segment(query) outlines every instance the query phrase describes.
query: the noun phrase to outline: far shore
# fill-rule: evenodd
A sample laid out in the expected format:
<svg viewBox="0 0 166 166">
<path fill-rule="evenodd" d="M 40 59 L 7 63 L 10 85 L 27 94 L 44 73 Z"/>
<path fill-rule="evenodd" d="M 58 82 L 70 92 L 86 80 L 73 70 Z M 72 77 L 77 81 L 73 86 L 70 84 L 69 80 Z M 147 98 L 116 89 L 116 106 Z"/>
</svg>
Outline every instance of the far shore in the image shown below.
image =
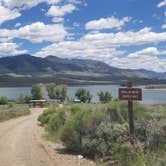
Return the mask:
<svg viewBox="0 0 166 166">
<path fill-rule="evenodd" d="M 147 86 L 146 88 L 146 85 L 144 89 L 149 90 L 166 90 L 166 86 Z"/>
</svg>

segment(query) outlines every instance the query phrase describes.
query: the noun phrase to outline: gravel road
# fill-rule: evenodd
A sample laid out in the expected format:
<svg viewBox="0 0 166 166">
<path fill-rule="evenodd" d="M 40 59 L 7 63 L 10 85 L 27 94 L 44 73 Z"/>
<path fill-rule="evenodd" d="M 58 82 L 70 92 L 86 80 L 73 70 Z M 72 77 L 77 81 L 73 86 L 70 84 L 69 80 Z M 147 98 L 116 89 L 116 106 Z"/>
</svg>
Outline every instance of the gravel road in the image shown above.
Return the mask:
<svg viewBox="0 0 166 166">
<path fill-rule="evenodd" d="M 63 148 L 63 146 L 59 144 L 54 144 L 50 142 L 45 141 L 42 137 L 43 130 L 37 123 L 37 117 L 41 114 L 43 110 L 39 109 L 33 109 L 31 115 L 22 117 L 15 119 L 10 120 L 2 123 L 0 123 L 0 166 L 79 166 L 77 165 L 84 166 L 94 166 L 94 162 L 84 159 L 80 159 L 77 155 L 61 154 L 57 152 Z"/>
</svg>

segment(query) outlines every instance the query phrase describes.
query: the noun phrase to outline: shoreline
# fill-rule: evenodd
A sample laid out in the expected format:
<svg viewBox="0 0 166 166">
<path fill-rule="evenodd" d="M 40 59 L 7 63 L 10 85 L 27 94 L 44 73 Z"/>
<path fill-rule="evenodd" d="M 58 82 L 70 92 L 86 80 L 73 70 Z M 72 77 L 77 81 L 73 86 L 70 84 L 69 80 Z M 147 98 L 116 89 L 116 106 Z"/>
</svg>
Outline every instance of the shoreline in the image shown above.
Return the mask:
<svg viewBox="0 0 166 166">
<path fill-rule="evenodd" d="M 153 88 L 155 89 L 151 88 L 144 88 L 144 90 L 161 90 L 166 91 L 166 88 Z"/>
<path fill-rule="evenodd" d="M 162 90 L 166 91 L 166 87 L 144 87 L 145 90 Z"/>
</svg>

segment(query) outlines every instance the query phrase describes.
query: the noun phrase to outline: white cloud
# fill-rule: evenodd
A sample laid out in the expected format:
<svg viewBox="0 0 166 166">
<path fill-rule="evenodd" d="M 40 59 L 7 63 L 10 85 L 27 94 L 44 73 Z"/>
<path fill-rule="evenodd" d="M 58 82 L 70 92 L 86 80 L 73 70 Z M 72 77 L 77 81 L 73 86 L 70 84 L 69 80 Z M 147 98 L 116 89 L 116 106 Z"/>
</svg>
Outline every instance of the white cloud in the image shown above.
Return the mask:
<svg viewBox="0 0 166 166">
<path fill-rule="evenodd" d="M 38 22 L 22 27 L 16 32 L 17 37 L 24 39 L 26 39 L 33 42 L 37 42 L 50 41 L 55 42 L 63 40 L 67 34 L 67 33 L 63 25 L 59 24 L 55 24 L 47 25 L 41 22 Z"/>
<path fill-rule="evenodd" d="M 162 27 L 162 29 L 166 29 L 166 24 L 163 24 Z"/>
<path fill-rule="evenodd" d="M 15 43 L 0 43 L 0 57 L 4 56 L 8 56 L 22 54 L 27 53 L 27 50 L 17 50 L 19 46 Z"/>
<path fill-rule="evenodd" d="M 164 0 L 158 4 L 157 7 L 162 8 L 160 7 L 166 6 L 166 0 Z"/>
<path fill-rule="evenodd" d="M 100 56 L 102 56 L 104 60 L 105 57 L 110 57 L 116 54 L 112 54 L 112 52 L 115 53 L 115 51 L 119 56 L 119 51 L 117 52 L 116 48 L 120 46 L 131 46 L 142 45 L 152 43 L 157 43 L 162 41 L 166 41 L 166 34 L 165 32 L 161 33 L 158 33 L 152 32 L 150 28 L 144 28 L 136 32 L 130 31 L 126 32 L 110 33 L 102 33 L 98 32 L 94 33 L 89 33 L 82 37 L 80 40 L 76 41 L 66 41 L 55 44 L 53 44 L 47 47 L 42 49 L 40 53 L 36 53 L 40 56 L 46 56 L 50 54 L 55 55 L 66 56 L 70 57 L 75 56 L 87 56 L 88 58 L 88 55 L 95 57 L 96 59 Z M 151 49 L 149 49 L 145 51 L 149 51 Z"/>
<path fill-rule="evenodd" d="M 16 23 L 15 26 L 17 28 L 21 26 L 21 23 Z"/>
<path fill-rule="evenodd" d="M 151 70 L 160 71 L 166 71 L 166 59 L 160 59 L 159 56 L 160 55 L 164 56 L 166 53 L 166 51 L 161 51 L 154 47 L 150 47 L 136 52 L 131 54 L 124 58 L 125 51 L 117 49 L 121 46 L 132 46 L 157 43 L 162 41 L 166 41 L 166 32 L 158 33 L 152 32 L 150 28 L 145 28 L 136 32 L 130 31 L 126 32 L 112 33 L 103 33 L 97 32 L 89 33 L 84 36 L 78 41 L 65 41 L 57 43 L 52 44 L 42 49 L 41 51 L 37 52 L 35 56 L 44 57 L 49 55 L 58 56 L 66 58 L 82 58 L 98 60 L 102 61 L 110 65 L 117 67 L 138 69 L 143 68 Z"/>
<path fill-rule="evenodd" d="M 55 17 L 51 20 L 55 23 L 62 23 L 64 20 L 64 18 L 62 17 Z"/>
<path fill-rule="evenodd" d="M 6 7 L 12 9 L 17 8 L 22 9 L 31 8 L 39 4 L 40 3 L 44 2 L 46 0 L 0 0 L 1 3 Z"/>
<path fill-rule="evenodd" d="M 10 9 L 16 9 L 14 8 L 22 9 L 26 9 L 34 7 L 40 4 L 41 3 L 56 4 L 60 3 L 60 2 L 64 0 L 0 0 L 0 4 L 2 4 L 6 7 Z"/>
<path fill-rule="evenodd" d="M 140 51 L 138 51 L 134 53 L 129 54 L 128 57 L 131 58 L 139 58 L 143 56 L 155 56 L 162 55 L 166 55 L 166 51 L 163 51 L 159 50 L 155 47 L 149 47 Z"/>
<path fill-rule="evenodd" d="M 13 41 L 12 40 L 12 38 L 8 37 L 0 37 L 0 43 L 5 43 Z"/>
<path fill-rule="evenodd" d="M 59 22 L 63 21 L 63 19 L 62 17 L 67 14 L 72 12 L 72 11 L 76 9 L 76 4 L 80 4 L 83 3 L 82 0 L 0 0 L 0 24 L 4 23 L 6 21 L 14 19 L 22 15 L 21 14 L 19 11 L 29 9 L 38 5 L 42 3 L 47 3 L 48 5 L 52 5 L 48 12 L 48 15 L 54 17 L 53 20 L 55 22 Z M 67 5 L 62 5 L 62 4 L 66 4 Z"/>
<path fill-rule="evenodd" d="M 94 30 L 109 29 L 114 29 L 112 28 L 121 29 L 125 24 L 126 23 L 128 22 L 132 19 L 128 17 L 125 17 L 122 19 L 121 20 L 116 18 L 113 16 L 112 17 L 106 18 L 102 18 L 98 20 L 93 20 L 88 22 L 88 24 L 87 22 L 85 26 L 87 30 Z"/>
<path fill-rule="evenodd" d="M 116 56 L 122 55 L 123 53 L 122 51 L 116 50 L 116 48 L 98 46 L 93 44 L 93 43 L 81 41 L 63 41 L 65 42 L 55 43 L 50 45 L 44 48 L 35 55 L 35 56 L 44 57 L 49 55 L 58 56 L 66 58 L 85 58 L 90 59 L 99 60 L 103 61 L 113 57 Z"/>
<path fill-rule="evenodd" d="M 0 37 L 4 37 L 19 38 L 28 40 L 35 43 L 39 43 L 44 41 L 48 41 L 53 42 L 62 41 L 68 34 L 65 28 L 62 24 L 53 24 L 47 25 L 41 22 L 37 22 L 30 25 L 27 25 L 16 30 L 0 29 Z"/>
<path fill-rule="evenodd" d="M 62 2 L 69 3 L 77 4 L 82 2 L 82 0 L 0 0 L 0 4 L 4 4 L 2 5 L 10 9 L 14 9 L 16 8 L 25 10 L 23 9 L 26 9 L 31 8 L 36 6 L 40 4 L 41 3 L 46 3 L 50 5 L 54 5 L 59 4 Z"/>
<path fill-rule="evenodd" d="M 51 6 L 47 13 L 48 16 L 59 17 L 61 17 L 69 13 L 73 12 L 76 8 L 73 4 L 69 4 L 65 5 L 60 7 L 61 6 Z"/>
<path fill-rule="evenodd" d="M 111 65 L 116 67 L 128 69 L 130 68 L 131 69 L 143 69 L 159 72 L 166 72 L 166 61 L 165 59 L 161 59 L 156 57 L 145 56 L 147 57 L 137 59 L 125 58 L 120 58 L 122 59 L 118 58 L 112 59 L 112 63 Z"/>
<path fill-rule="evenodd" d="M 21 15 L 18 11 L 14 10 L 11 10 L 4 7 L 0 5 L 0 24 L 4 23 L 5 21 L 12 20 L 16 18 L 21 16 Z"/>
<path fill-rule="evenodd" d="M 48 11 L 47 14 L 49 16 L 53 17 L 53 22 L 61 22 L 63 21 L 63 17 L 67 14 L 72 13 L 75 9 L 76 11 L 76 9 L 75 5 L 71 4 L 66 4 L 68 5 L 60 6 L 51 6 Z"/>
<path fill-rule="evenodd" d="M 159 51 L 155 52 L 157 53 L 155 57 L 155 54 L 153 55 L 150 54 L 150 50 L 149 53 L 142 54 L 143 52 L 147 52 L 145 48 L 145 50 L 138 51 L 134 53 L 132 53 L 126 57 L 120 58 L 116 57 L 112 59 L 110 63 L 111 65 L 116 67 L 128 69 L 128 68 L 133 69 L 145 69 L 158 72 L 166 72 L 166 59 L 164 58 L 159 58 L 157 55 L 161 53 Z M 160 54 L 162 54 L 166 51 L 164 51 Z M 157 48 L 156 49 L 157 51 Z"/>
<path fill-rule="evenodd" d="M 91 42 L 102 45 L 106 45 L 110 47 L 125 46 L 133 46 L 146 44 L 151 43 L 158 43 L 164 41 L 166 41 L 166 32 L 157 33 L 152 31 L 151 32 L 151 28 L 146 28 L 146 27 L 140 30 L 135 32 L 133 31 L 122 32 L 114 33 L 89 33 L 83 37 L 84 40 L 88 42 L 90 41 Z"/>
</svg>

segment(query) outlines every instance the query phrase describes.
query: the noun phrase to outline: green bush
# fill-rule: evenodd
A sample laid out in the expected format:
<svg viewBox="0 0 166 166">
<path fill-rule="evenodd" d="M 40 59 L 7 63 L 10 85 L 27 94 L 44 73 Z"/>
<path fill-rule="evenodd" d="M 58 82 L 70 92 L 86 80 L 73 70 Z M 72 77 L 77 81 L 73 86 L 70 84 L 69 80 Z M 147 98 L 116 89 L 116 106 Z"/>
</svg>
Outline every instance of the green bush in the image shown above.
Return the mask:
<svg viewBox="0 0 166 166">
<path fill-rule="evenodd" d="M 17 117 L 26 115 L 30 114 L 29 108 L 28 105 L 23 104 L 19 104 L 19 105 L 14 103 L 10 103 L 7 105 L 0 105 L 0 122 L 8 120 L 12 118 L 16 118 Z"/>
<path fill-rule="evenodd" d="M 130 143 L 129 138 L 128 115 L 127 102 L 121 102 L 117 100 L 110 103 L 104 104 L 75 104 L 66 106 L 62 108 L 55 107 L 51 107 L 42 114 L 39 118 L 42 124 L 44 124 L 48 133 L 54 135 L 54 140 L 59 139 L 63 142 L 67 149 L 73 152 L 77 152 L 94 159 L 103 159 L 104 162 L 110 164 L 110 162 L 120 166 L 139 166 L 146 165 L 144 166 L 155 165 L 151 163 L 154 163 L 157 165 L 161 165 L 165 163 L 164 155 L 166 155 L 166 124 L 165 119 L 166 115 L 165 111 L 166 109 L 164 106 L 160 108 L 159 114 L 156 114 L 156 107 L 151 108 L 151 107 L 144 106 L 138 103 L 134 103 L 134 109 L 135 123 L 137 142 L 133 147 Z"/>
<path fill-rule="evenodd" d="M 19 104 L 28 104 L 30 99 L 30 97 L 24 94 L 20 94 L 16 100 L 16 103 Z"/>
<path fill-rule="evenodd" d="M 54 115 L 56 111 L 56 107 L 55 106 L 51 106 L 51 107 L 48 108 L 50 109 L 46 109 L 43 113 L 44 114 L 41 114 L 38 118 L 38 122 L 39 120 L 42 125 L 48 124 L 53 115 L 53 113 Z"/>
<path fill-rule="evenodd" d="M 107 103 L 113 100 L 111 99 L 113 98 L 110 92 L 107 91 L 103 92 L 105 91 L 101 91 L 98 93 L 99 101 L 102 103 Z"/>
<path fill-rule="evenodd" d="M 75 95 L 81 102 L 86 103 L 90 103 L 92 99 L 93 96 L 91 95 L 89 90 L 83 88 L 79 88 L 79 90 L 78 88 L 75 94 Z"/>
<path fill-rule="evenodd" d="M 8 104 L 8 98 L 6 97 L 0 97 L 0 105 L 4 105 Z"/>
<path fill-rule="evenodd" d="M 84 153 L 85 149 L 84 150 L 83 141 L 84 137 L 88 136 L 89 133 L 93 134 L 97 128 L 97 127 L 102 121 L 104 117 L 103 113 L 98 111 L 91 111 L 93 110 L 86 111 L 82 110 L 82 111 L 76 113 L 71 120 L 69 120 L 64 124 L 61 135 L 61 139 L 64 143 L 68 149 L 73 151 L 78 152 L 80 151 Z"/>
<path fill-rule="evenodd" d="M 32 99 L 37 100 L 39 100 L 43 98 L 42 89 L 41 85 L 39 84 L 35 84 L 33 85 L 32 86 L 31 92 L 32 96 Z"/>
<path fill-rule="evenodd" d="M 49 83 L 51 84 L 47 84 L 46 87 L 47 92 L 50 99 L 58 99 L 62 101 L 60 102 L 64 102 L 67 96 L 67 86 L 65 85 L 57 85 L 54 83 Z"/>
</svg>

